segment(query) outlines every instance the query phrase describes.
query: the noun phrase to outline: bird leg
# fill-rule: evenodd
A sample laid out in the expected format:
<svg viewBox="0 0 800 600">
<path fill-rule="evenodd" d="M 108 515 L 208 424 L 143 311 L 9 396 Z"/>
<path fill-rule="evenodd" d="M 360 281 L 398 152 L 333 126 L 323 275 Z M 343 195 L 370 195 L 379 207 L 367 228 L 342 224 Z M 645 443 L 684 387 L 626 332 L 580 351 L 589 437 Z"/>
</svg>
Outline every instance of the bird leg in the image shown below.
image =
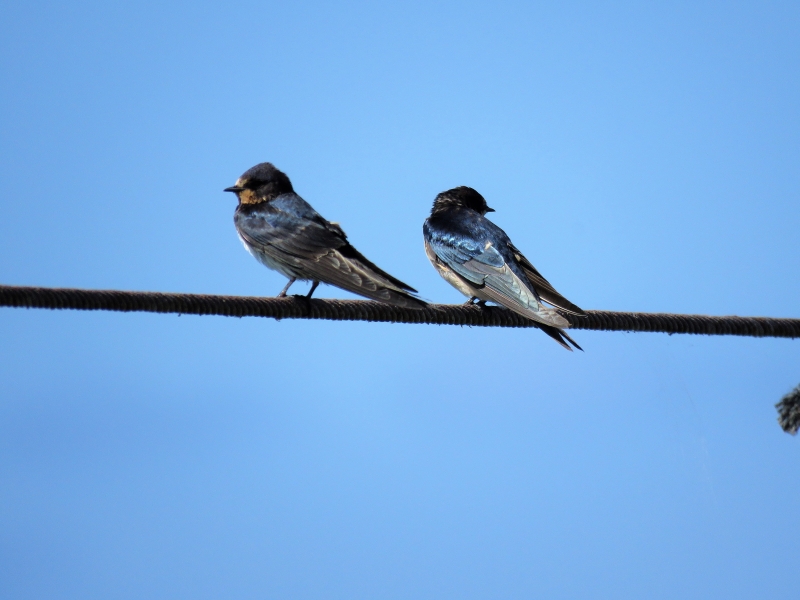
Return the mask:
<svg viewBox="0 0 800 600">
<path fill-rule="evenodd" d="M 296 280 L 297 279 L 293 277 L 291 278 L 290 278 L 288 282 L 281 292 L 278 295 L 278 297 L 286 297 L 287 293 L 287 292 L 290 287 Z"/>
<path fill-rule="evenodd" d="M 318 286 L 320 282 L 318 281 L 313 281 L 312 285 L 307 295 L 306 294 L 306 298 L 311 298 L 312 295 L 315 290 Z"/>
<path fill-rule="evenodd" d="M 475 302 L 479 300 L 478 299 L 476 296 L 471 296 L 465 303 L 465 305 L 468 306 L 474 305 Z"/>
</svg>

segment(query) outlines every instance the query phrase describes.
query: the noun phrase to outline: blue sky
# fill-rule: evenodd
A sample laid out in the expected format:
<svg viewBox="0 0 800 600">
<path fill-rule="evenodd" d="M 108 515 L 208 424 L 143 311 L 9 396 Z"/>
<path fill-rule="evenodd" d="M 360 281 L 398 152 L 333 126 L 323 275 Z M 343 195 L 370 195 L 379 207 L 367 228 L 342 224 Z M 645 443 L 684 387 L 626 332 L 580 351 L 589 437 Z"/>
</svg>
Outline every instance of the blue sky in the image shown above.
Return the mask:
<svg viewBox="0 0 800 600">
<path fill-rule="evenodd" d="M 800 491 L 796 473 L 800 445 L 777 427 L 773 404 L 800 381 L 798 341 L 576 331 L 585 353 L 567 353 L 538 331 L 0 309 L 0 595 L 17 598 L 494 598 L 754 598 L 793 594 L 800 528 L 791 513 Z M 0 6 L 0 283 L 9 284 L 274 296 L 286 282 L 244 253 L 233 228 L 234 198 L 221 192 L 254 163 L 269 160 L 290 175 L 296 190 L 329 220 L 339 221 L 358 250 L 435 302 L 464 301 L 431 267 L 422 250 L 421 227 L 436 193 L 461 184 L 477 188 L 497 211 L 491 215 L 559 291 L 585 309 L 798 317 L 800 184 L 800 9 L 795 3 L 409 3 L 391 6 L 364 3 L 68 4 L 28 2 Z M 350 297 L 343 291 L 321 285 L 319 297 Z"/>
</svg>

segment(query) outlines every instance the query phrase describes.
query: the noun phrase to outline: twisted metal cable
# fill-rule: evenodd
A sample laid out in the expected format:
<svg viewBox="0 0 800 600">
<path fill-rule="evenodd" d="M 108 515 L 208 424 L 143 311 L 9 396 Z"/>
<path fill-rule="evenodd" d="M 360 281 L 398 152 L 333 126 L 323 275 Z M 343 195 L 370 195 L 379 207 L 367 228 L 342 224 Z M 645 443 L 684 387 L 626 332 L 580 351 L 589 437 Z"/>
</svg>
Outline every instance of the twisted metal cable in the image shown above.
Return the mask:
<svg viewBox="0 0 800 600">
<path fill-rule="evenodd" d="M 535 323 L 510 311 L 495 307 L 481 307 L 477 305 L 454 305 L 430 304 L 424 309 L 403 308 L 373 301 L 310 299 L 300 296 L 258 298 L 251 297 L 57 288 L 49 288 L 0 285 L 0 306 L 33 308 L 154 312 L 205 315 L 270 317 L 277 319 L 307 319 L 504 327 L 538 327 Z M 781 319 L 762 317 L 717 316 L 599 311 L 587 311 L 587 318 L 564 315 L 575 329 L 618 331 L 795 338 L 800 337 L 800 319 Z M 778 403 L 779 423 L 785 432 L 795 434 L 800 428 L 800 385 Z"/>
<path fill-rule="evenodd" d="M 0 306 L 34 308 L 120 311 L 232 316 L 239 317 L 251 316 L 281 319 L 307 319 L 504 327 L 537 327 L 534 322 L 502 308 L 459 305 L 430 304 L 424 309 L 403 308 L 373 301 L 349 300 L 308 299 L 302 296 L 274 297 L 252 297 L 58 288 L 49 288 L 0 285 Z M 601 311 L 587 311 L 588 317 L 582 318 L 566 315 L 574 329 L 617 331 L 796 338 L 800 337 L 800 319 L 786 319 L 762 317 L 715 316 Z"/>
</svg>

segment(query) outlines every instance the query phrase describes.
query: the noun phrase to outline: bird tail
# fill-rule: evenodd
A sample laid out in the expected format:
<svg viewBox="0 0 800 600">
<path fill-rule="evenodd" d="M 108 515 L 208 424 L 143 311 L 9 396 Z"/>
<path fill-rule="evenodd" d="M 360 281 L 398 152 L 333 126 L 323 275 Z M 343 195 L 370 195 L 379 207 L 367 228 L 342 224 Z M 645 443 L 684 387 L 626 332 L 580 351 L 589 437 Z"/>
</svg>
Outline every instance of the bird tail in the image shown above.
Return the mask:
<svg viewBox="0 0 800 600">
<path fill-rule="evenodd" d="M 540 329 L 563 347 L 572 352 L 572 349 L 567 341 L 573 345 L 577 349 L 583 351 L 581 347 L 562 329 L 542 324 L 537 322 L 536 324 Z"/>
</svg>

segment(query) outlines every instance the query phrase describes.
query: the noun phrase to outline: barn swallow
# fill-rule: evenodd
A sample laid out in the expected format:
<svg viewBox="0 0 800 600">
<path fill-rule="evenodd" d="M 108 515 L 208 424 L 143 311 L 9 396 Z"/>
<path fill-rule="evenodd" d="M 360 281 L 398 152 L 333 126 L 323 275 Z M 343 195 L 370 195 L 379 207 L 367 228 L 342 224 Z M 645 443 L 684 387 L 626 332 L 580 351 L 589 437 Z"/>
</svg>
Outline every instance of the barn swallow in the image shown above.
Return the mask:
<svg viewBox="0 0 800 600">
<path fill-rule="evenodd" d="M 270 163 L 260 163 L 245 172 L 233 185 L 223 191 L 235 193 L 239 202 L 234 214 L 234 222 L 239 236 L 245 247 L 260 263 L 290 278 L 278 297 L 284 297 L 290 286 L 297 280 L 311 280 L 312 285 L 307 295 L 309 299 L 321 281 L 371 299 L 399 306 L 419 308 L 427 304 L 414 296 L 415 290 L 377 267 L 354 248 L 339 225 L 326 220 L 295 192 L 288 177 Z"/>
<path fill-rule="evenodd" d="M 444 279 L 469 298 L 468 303 L 492 301 L 533 321 L 546 333 L 564 347 L 571 350 L 565 339 L 578 349 L 583 349 L 562 330 L 571 324 L 554 309 L 543 305 L 544 301 L 566 313 L 586 317 L 585 312 L 559 294 L 512 243 L 504 231 L 485 217 L 486 213 L 494 211 L 477 191 L 468 187 L 462 186 L 440 193 L 435 199 L 430 216 L 424 221 L 423 230 L 426 254 L 433 265 Z"/>
</svg>

